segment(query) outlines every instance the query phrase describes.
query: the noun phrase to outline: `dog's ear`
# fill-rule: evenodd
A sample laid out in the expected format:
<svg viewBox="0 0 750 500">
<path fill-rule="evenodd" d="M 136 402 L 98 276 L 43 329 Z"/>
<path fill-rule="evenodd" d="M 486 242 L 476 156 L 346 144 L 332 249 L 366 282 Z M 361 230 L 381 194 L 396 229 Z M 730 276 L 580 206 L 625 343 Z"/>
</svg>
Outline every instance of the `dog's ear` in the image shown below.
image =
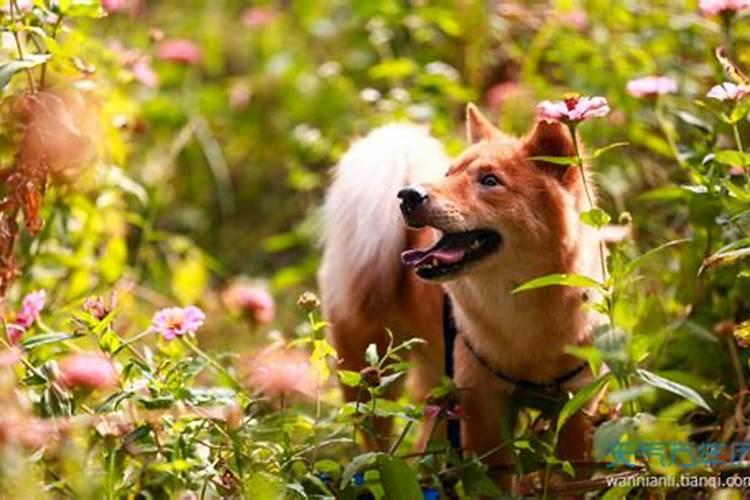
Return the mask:
<svg viewBox="0 0 750 500">
<path fill-rule="evenodd" d="M 549 123 L 540 120 L 527 138 L 524 145 L 524 152 L 527 157 L 575 157 L 575 148 L 571 134 L 567 126 L 557 122 Z M 577 181 L 580 174 L 578 168 L 572 165 L 562 165 L 541 160 L 532 160 L 533 164 L 545 173 L 556 178 L 564 185 L 569 186 Z"/>
<path fill-rule="evenodd" d="M 473 144 L 482 140 L 490 140 L 495 137 L 501 135 L 498 129 L 490 123 L 473 103 L 468 103 L 466 110 L 466 124 L 467 138 L 468 142 Z"/>
</svg>

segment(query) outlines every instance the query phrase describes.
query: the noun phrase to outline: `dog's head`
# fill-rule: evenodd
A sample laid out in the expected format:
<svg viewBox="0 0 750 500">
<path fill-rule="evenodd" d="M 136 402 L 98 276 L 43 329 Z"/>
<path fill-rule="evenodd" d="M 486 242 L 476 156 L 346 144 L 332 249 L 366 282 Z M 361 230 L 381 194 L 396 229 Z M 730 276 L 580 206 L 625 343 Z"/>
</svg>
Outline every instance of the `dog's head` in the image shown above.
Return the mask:
<svg viewBox="0 0 750 500">
<path fill-rule="evenodd" d="M 539 122 L 525 138 L 519 139 L 506 136 L 487 121 L 473 104 L 467 108 L 467 134 L 472 144 L 453 162 L 444 179 L 437 183 L 409 186 L 398 193 L 404 218 L 409 227 L 418 228 L 427 226 L 437 229 L 441 235 L 429 249 L 405 251 L 401 261 L 415 269 L 419 277 L 429 280 L 448 281 L 461 276 L 491 272 L 497 267 L 520 270 L 527 268 L 538 276 L 540 272 L 564 272 L 567 247 L 575 244 L 575 230 L 584 199 L 578 167 L 557 165 L 534 158 L 545 156 L 575 156 L 574 144 L 568 128 L 558 123 Z"/>
</svg>

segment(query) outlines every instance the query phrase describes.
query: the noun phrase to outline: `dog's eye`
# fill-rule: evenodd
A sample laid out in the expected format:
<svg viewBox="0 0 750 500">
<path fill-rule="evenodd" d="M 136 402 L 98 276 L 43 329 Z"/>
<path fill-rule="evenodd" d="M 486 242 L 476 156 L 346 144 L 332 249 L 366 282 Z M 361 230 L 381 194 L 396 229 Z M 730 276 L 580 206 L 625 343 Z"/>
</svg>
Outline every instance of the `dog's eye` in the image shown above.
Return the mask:
<svg viewBox="0 0 750 500">
<path fill-rule="evenodd" d="M 492 174 L 484 174 L 480 179 L 480 184 L 489 187 L 493 187 L 498 186 L 502 184 L 500 180 L 496 175 Z"/>
</svg>

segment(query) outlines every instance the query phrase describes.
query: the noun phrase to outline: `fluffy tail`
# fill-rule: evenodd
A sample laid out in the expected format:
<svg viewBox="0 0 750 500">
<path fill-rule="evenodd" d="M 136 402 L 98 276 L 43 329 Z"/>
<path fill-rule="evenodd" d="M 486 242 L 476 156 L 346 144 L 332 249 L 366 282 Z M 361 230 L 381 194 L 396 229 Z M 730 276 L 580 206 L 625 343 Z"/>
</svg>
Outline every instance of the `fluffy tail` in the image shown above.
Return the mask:
<svg viewBox="0 0 750 500">
<path fill-rule="evenodd" d="M 400 215 L 397 192 L 408 184 L 433 181 L 444 175 L 450 162 L 441 144 L 429 135 L 423 127 L 404 124 L 392 124 L 377 129 L 352 145 L 335 169 L 333 183 L 328 192 L 323 210 L 324 220 L 323 242 L 324 252 L 319 277 L 325 311 L 329 318 L 341 318 L 352 315 L 382 312 L 394 298 L 401 274 L 400 252 L 405 248 L 406 230 Z"/>
</svg>

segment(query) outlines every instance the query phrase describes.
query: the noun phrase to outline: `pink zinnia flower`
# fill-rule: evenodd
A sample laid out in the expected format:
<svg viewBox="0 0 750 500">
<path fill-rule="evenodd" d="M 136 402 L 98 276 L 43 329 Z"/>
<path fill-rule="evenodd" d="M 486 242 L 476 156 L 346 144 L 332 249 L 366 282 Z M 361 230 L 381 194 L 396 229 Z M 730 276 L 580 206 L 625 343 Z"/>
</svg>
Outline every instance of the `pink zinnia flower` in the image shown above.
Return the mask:
<svg viewBox="0 0 750 500">
<path fill-rule="evenodd" d="M 191 65 L 197 65 L 201 59 L 201 50 L 199 46 L 192 41 L 187 39 L 170 39 L 161 43 L 157 52 L 157 57 L 163 60 Z"/>
<path fill-rule="evenodd" d="M 256 323 L 267 323 L 273 320 L 275 313 L 275 303 L 273 298 L 266 288 L 238 280 L 233 283 L 223 292 L 222 297 L 225 304 L 229 309 L 240 312 L 247 312 Z"/>
<path fill-rule="evenodd" d="M 706 95 L 710 98 L 716 99 L 720 101 L 738 101 L 745 97 L 750 91 L 747 86 L 738 85 L 730 82 L 726 82 L 712 87 Z"/>
<path fill-rule="evenodd" d="M 737 13 L 750 8 L 750 0 L 700 0 L 699 7 L 703 15 L 708 16 L 713 16 L 728 13 Z"/>
<path fill-rule="evenodd" d="M 203 324 L 205 319 L 205 315 L 202 310 L 194 306 L 189 306 L 184 308 L 176 307 L 167 308 L 159 310 L 153 317 L 152 322 L 151 329 L 162 335 L 165 340 L 171 340 L 179 336 L 196 332 Z"/>
<path fill-rule="evenodd" d="M 100 389 L 104 389 L 117 386 L 119 378 L 116 370 L 111 360 L 101 355 L 95 354 L 72 354 L 62 359 L 59 365 L 60 373 L 58 379 L 61 384 L 69 388 Z"/>
<path fill-rule="evenodd" d="M 312 367 L 309 362 L 308 357 L 303 351 L 286 349 L 272 349 L 262 351 L 248 360 L 245 381 L 250 388 L 255 390 L 270 398 L 278 399 L 284 396 L 295 396 L 311 397 L 315 392 L 317 385 Z"/>
<path fill-rule="evenodd" d="M 651 97 L 674 93 L 677 91 L 677 82 L 671 78 L 663 76 L 647 76 L 645 77 L 630 80 L 627 84 L 626 89 L 629 94 L 635 97 Z"/>
<path fill-rule="evenodd" d="M 24 329 L 30 328 L 35 321 L 36 321 L 44 307 L 46 300 L 46 292 L 43 290 L 39 290 L 28 294 L 23 298 L 20 311 L 16 314 L 15 324 Z"/>
<path fill-rule="evenodd" d="M 270 23 L 276 18 L 277 12 L 271 8 L 261 7 L 251 7 L 244 10 L 241 16 L 241 20 L 244 25 L 252 28 L 261 27 Z"/>
<path fill-rule="evenodd" d="M 569 94 L 565 96 L 563 101 L 543 101 L 537 107 L 537 114 L 539 119 L 549 122 L 558 121 L 568 124 L 576 124 L 589 118 L 601 117 L 605 116 L 610 112 L 610 108 L 605 97 L 582 97 L 576 94 Z"/>
</svg>

